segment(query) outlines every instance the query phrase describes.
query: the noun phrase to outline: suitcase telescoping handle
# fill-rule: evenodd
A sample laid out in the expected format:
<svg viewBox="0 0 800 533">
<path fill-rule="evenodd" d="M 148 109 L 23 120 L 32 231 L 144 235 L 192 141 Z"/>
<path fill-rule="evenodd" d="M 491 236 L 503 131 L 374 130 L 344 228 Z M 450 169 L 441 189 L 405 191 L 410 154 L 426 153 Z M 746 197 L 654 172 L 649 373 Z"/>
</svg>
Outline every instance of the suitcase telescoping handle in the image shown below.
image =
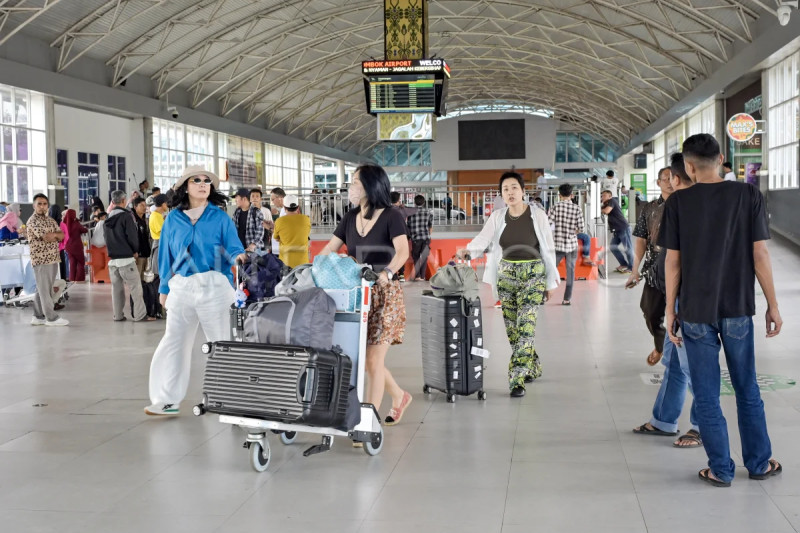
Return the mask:
<svg viewBox="0 0 800 533">
<path fill-rule="evenodd" d="M 305 365 L 298 375 L 296 395 L 298 403 L 311 403 L 313 399 L 314 387 L 316 371 L 316 368 Z"/>
</svg>

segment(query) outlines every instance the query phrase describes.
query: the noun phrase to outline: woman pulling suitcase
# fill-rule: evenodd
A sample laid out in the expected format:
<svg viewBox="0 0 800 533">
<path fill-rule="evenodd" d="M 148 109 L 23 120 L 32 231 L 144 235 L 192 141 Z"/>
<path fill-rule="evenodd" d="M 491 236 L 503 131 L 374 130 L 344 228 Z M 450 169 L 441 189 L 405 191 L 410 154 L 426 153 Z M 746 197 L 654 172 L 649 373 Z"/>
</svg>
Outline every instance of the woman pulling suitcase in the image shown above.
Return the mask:
<svg viewBox="0 0 800 533">
<path fill-rule="evenodd" d="M 488 249 L 489 253 L 483 280 L 492 286 L 495 300 L 500 299 L 508 338 L 512 348 L 512 353 L 509 368 L 509 386 L 512 398 L 525 396 L 525 383 L 531 382 L 542 375 L 541 364 L 534 343 L 538 307 L 549 299 L 551 291 L 558 286 L 560 279 L 557 268 L 553 236 L 547 214 L 544 210 L 530 207 L 525 201 L 524 181 L 520 173 L 506 172 L 501 176 L 499 186 L 506 207 L 493 211 L 480 234 L 468 244 L 467 248 L 457 253 L 462 260 L 468 254 L 474 258 L 479 257 Z"/>
<path fill-rule="evenodd" d="M 151 364 L 149 392 L 152 404 L 144 409 L 147 415 L 178 415 L 180 402 L 185 398 L 190 376 L 191 355 L 198 325 L 202 327 L 208 342 L 226 340 L 228 336 L 227 316 L 235 298 L 231 269 L 237 257 L 245 261 L 246 257 L 233 222 L 223 209 L 227 199 L 215 189 L 219 186 L 219 178 L 199 165 L 186 168 L 174 187 L 175 193 L 171 202 L 172 211 L 162 226 L 158 260 L 160 281 L 159 291 L 161 305 L 168 310 L 165 334 L 156 350 Z"/>
<path fill-rule="evenodd" d="M 393 425 L 399 422 L 412 399 L 409 393 L 400 388 L 385 365 L 385 358 L 390 346 L 402 343 L 406 317 L 403 291 L 395 273 L 407 262 L 409 254 L 405 220 L 399 211 L 391 208 L 391 188 L 388 176 L 382 167 L 375 165 L 361 165 L 354 174 L 353 182 L 348 191 L 349 201 L 358 207 L 347 212 L 334 232 L 334 237 L 319 254 L 324 255 L 338 252 L 342 245 L 346 245 L 348 254 L 359 263 L 369 264 L 380 277 L 373 289 L 368 324 L 366 359 L 366 370 L 369 377 L 365 402 L 373 404 L 378 411 L 386 390 L 392 398 L 392 408 L 385 421 L 386 425 Z"/>
</svg>

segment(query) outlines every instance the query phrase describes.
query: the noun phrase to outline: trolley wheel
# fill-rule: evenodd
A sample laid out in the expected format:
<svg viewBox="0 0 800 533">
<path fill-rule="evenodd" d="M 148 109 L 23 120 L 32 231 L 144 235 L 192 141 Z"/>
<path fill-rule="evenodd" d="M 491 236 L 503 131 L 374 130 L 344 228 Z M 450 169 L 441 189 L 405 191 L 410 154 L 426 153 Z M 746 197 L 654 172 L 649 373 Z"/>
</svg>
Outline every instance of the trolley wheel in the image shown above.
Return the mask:
<svg viewBox="0 0 800 533">
<path fill-rule="evenodd" d="M 250 443 L 249 452 L 251 468 L 260 473 L 266 471 L 269 465 L 271 457 L 271 453 L 268 442 L 265 439 L 266 448 L 262 448 L 261 444 L 257 442 Z"/>
<path fill-rule="evenodd" d="M 370 456 L 374 456 L 378 455 L 381 451 L 383 447 L 384 443 L 384 432 L 382 424 L 379 428 L 379 436 L 377 445 L 374 444 L 373 441 L 365 442 L 363 448 L 366 454 Z"/>
<path fill-rule="evenodd" d="M 447 397 L 447 403 L 455 403 L 456 399 L 456 395 L 454 394 L 448 394 Z"/>
<path fill-rule="evenodd" d="M 291 432 L 282 432 L 280 435 L 280 441 L 285 445 L 290 445 L 294 443 L 297 437 L 297 431 L 293 431 Z"/>
<path fill-rule="evenodd" d="M 192 411 L 195 416 L 201 416 L 205 414 L 206 412 L 205 408 L 203 404 L 198 404 L 193 407 Z"/>
<path fill-rule="evenodd" d="M 478 399 L 482 401 L 485 401 L 487 398 L 487 393 L 484 391 L 479 391 L 478 395 Z"/>
<path fill-rule="evenodd" d="M 425 394 L 429 394 L 431 393 L 431 389 L 428 385 L 424 385 L 423 388 L 423 393 Z"/>
</svg>

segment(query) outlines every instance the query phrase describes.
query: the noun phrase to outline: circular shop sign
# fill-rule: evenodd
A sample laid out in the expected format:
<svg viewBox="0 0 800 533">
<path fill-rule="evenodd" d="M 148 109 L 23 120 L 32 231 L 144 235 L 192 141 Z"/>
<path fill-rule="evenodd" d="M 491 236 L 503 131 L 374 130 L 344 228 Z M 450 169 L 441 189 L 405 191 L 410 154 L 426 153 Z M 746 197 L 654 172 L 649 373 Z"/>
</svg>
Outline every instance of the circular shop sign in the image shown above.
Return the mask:
<svg viewBox="0 0 800 533">
<path fill-rule="evenodd" d="M 755 136 L 757 129 L 757 124 L 755 119 L 750 115 L 746 113 L 738 113 L 729 119 L 727 126 L 727 133 L 730 138 L 737 142 L 746 142 L 750 140 Z"/>
</svg>

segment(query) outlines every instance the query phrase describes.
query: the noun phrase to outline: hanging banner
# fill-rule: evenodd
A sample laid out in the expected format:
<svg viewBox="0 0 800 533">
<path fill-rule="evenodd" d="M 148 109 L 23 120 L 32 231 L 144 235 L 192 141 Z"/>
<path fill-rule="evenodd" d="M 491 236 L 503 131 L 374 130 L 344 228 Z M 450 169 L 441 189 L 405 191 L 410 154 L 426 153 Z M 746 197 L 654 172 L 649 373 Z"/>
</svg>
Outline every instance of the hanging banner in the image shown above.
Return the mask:
<svg viewBox="0 0 800 533">
<path fill-rule="evenodd" d="M 757 122 L 750 114 L 744 113 L 739 113 L 730 118 L 727 125 L 727 134 L 734 141 L 742 143 L 750 140 L 757 134 Z"/>
</svg>

